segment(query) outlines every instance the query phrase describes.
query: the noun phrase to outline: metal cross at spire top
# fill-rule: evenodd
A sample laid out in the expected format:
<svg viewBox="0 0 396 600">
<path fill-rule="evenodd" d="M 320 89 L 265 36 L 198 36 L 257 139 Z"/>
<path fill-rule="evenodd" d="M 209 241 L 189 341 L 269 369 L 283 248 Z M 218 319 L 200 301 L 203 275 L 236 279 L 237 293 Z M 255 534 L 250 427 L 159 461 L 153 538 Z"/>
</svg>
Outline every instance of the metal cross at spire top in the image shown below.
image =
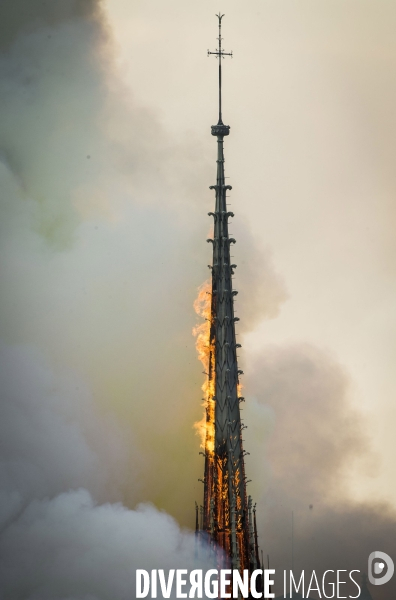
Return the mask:
<svg viewBox="0 0 396 600">
<path fill-rule="evenodd" d="M 221 63 L 221 59 L 227 56 L 232 56 L 232 52 L 228 53 L 223 51 L 221 44 L 222 40 L 221 33 L 221 22 L 224 15 L 219 12 L 216 16 L 218 17 L 219 25 L 219 38 L 218 36 L 219 47 L 214 52 L 208 51 L 208 55 L 215 55 L 219 60 L 219 124 L 222 124 L 222 78 Z"/>
</svg>

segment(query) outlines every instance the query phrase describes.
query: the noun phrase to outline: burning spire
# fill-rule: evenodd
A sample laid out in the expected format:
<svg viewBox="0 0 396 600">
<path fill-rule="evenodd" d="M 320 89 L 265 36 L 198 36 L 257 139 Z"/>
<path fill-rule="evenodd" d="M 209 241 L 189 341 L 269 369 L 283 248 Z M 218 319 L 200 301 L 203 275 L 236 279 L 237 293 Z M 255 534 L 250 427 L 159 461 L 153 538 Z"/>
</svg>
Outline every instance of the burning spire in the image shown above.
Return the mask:
<svg viewBox="0 0 396 600">
<path fill-rule="evenodd" d="M 251 498 L 247 496 L 241 421 L 239 404 L 245 399 L 240 396 L 240 376 L 243 372 L 238 368 L 237 350 L 241 345 L 236 343 L 235 323 L 239 320 L 234 314 L 234 298 L 237 293 L 233 288 L 232 278 L 236 265 L 231 263 L 230 246 L 237 241 L 229 236 L 228 223 L 234 214 L 228 211 L 226 195 L 231 186 L 225 184 L 223 138 L 229 135 L 230 127 L 224 124 L 222 118 L 222 59 L 233 54 L 222 50 L 221 28 L 223 15 L 217 15 L 219 28 L 218 47 L 214 52 L 208 50 L 208 54 L 218 57 L 219 73 L 219 109 L 218 124 L 211 126 L 211 134 L 217 138 L 217 183 L 209 188 L 215 191 L 215 210 L 209 214 L 214 220 L 214 237 L 206 240 L 213 245 L 212 275 L 211 281 L 200 289 L 200 294 L 195 305 L 196 311 L 207 319 L 195 330 L 200 358 L 205 367 L 206 381 L 203 387 L 205 412 L 204 421 L 200 424 L 204 439 L 205 470 L 204 475 L 204 500 L 199 533 L 208 536 L 213 545 L 222 549 L 229 558 L 232 568 L 251 571 L 260 568 L 255 513 Z"/>
</svg>

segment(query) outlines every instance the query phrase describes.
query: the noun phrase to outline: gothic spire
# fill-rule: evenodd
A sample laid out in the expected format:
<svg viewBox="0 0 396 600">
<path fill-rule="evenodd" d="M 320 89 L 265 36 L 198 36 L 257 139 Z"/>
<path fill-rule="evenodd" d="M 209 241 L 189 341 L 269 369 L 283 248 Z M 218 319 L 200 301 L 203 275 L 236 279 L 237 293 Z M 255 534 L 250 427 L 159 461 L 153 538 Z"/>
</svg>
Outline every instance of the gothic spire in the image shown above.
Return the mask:
<svg viewBox="0 0 396 600">
<path fill-rule="evenodd" d="M 259 567 L 257 541 L 253 519 L 251 498 L 247 496 L 240 404 L 244 400 L 240 395 L 240 376 L 242 372 L 238 367 L 237 349 L 241 346 L 236 341 L 235 323 L 239 320 L 235 315 L 234 301 L 237 291 L 233 290 L 233 276 L 236 265 L 232 264 L 230 246 L 237 241 L 229 235 L 228 222 L 235 215 L 227 209 L 227 192 L 233 188 L 225 183 L 224 160 L 224 137 L 229 135 L 230 127 L 224 124 L 222 118 L 222 61 L 225 56 L 232 56 L 232 52 L 228 53 L 222 49 L 221 27 L 223 14 L 217 15 L 219 28 L 218 47 L 214 52 L 208 51 L 208 55 L 217 56 L 219 64 L 219 122 L 211 127 L 211 134 L 217 138 L 217 171 L 216 184 L 210 187 L 215 193 L 215 211 L 208 214 L 214 219 L 214 238 L 208 240 L 213 246 L 211 293 L 211 304 L 209 346 L 208 396 L 206 414 L 206 436 L 203 523 L 203 529 L 216 546 L 222 548 L 228 556 L 233 568 L 252 570 Z"/>
</svg>

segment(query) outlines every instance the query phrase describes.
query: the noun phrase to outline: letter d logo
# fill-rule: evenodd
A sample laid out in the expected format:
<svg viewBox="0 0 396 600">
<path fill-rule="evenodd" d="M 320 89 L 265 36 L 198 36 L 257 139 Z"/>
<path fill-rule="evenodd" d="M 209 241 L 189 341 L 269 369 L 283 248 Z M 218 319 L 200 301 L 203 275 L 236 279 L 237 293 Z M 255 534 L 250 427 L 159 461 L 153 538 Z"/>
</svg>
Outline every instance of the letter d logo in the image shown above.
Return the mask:
<svg viewBox="0 0 396 600">
<path fill-rule="evenodd" d="M 379 551 L 375 551 L 370 554 L 368 561 L 368 577 L 371 584 L 376 585 L 382 585 L 388 582 L 392 577 L 394 573 L 394 563 L 390 556 L 383 552 Z M 377 576 L 384 572 L 384 575 L 380 577 Z M 386 566 L 386 570 L 384 570 Z"/>
</svg>

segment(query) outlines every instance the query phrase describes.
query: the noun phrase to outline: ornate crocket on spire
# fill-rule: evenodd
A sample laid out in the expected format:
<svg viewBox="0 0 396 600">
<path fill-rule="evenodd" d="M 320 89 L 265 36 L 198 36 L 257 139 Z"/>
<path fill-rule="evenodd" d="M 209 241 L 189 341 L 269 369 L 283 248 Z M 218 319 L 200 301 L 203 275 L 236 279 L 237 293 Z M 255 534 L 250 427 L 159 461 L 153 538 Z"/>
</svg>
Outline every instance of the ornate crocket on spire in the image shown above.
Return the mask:
<svg viewBox="0 0 396 600">
<path fill-rule="evenodd" d="M 247 497 L 241 422 L 239 405 L 244 399 L 239 396 L 239 379 L 242 371 L 238 369 L 237 350 L 240 346 L 236 343 L 235 322 L 239 320 L 234 314 L 234 298 L 237 293 L 233 288 L 232 276 L 236 267 L 231 261 L 230 247 L 236 240 L 229 237 L 228 220 L 235 215 L 228 211 L 226 195 L 231 186 L 225 184 L 223 141 L 225 136 L 229 135 L 230 127 L 222 122 L 222 59 L 233 54 L 222 51 L 221 27 L 223 15 L 218 13 L 219 26 L 218 49 L 207 54 L 217 56 L 219 64 L 219 122 L 211 128 L 212 135 L 217 137 L 217 184 L 210 187 L 215 193 L 215 211 L 208 214 L 214 219 L 214 238 L 207 241 L 213 244 L 213 253 L 211 291 L 211 304 L 209 346 L 208 396 L 206 410 L 206 436 L 203 516 L 201 520 L 201 532 L 209 537 L 214 546 L 222 548 L 229 558 L 232 568 L 251 571 L 260 568 L 256 526 L 253 518 L 251 497 Z"/>
</svg>

